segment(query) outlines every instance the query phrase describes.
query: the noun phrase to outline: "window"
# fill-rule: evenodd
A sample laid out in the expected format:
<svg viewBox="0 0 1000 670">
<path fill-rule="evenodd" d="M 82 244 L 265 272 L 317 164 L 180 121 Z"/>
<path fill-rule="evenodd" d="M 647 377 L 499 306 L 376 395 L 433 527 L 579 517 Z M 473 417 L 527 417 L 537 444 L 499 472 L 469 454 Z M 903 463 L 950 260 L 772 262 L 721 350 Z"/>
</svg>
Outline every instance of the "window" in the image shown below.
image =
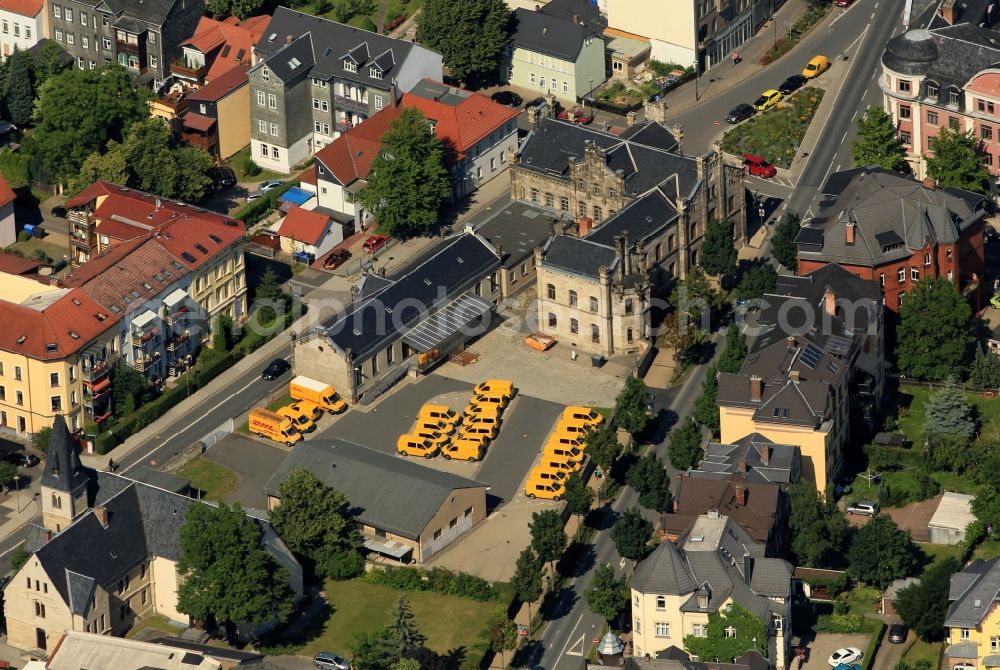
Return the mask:
<svg viewBox="0 0 1000 670">
<path fill-rule="evenodd" d="M 357 72 L 357 64 L 352 61 L 346 60 L 343 62 L 345 71 L 353 72 Z"/>
<path fill-rule="evenodd" d="M 370 67 L 369 74 L 370 78 L 382 79 L 383 75 L 382 71 L 379 69 L 374 67 Z"/>
<path fill-rule="evenodd" d="M 633 312 L 633 302 L 631 298 L 627 298 L 629 299 L 625 299 L 624 304 L 625 314 L 630 316 Z"/>
<path fill-rule="evenodd" d="M 269 108 L 273 109 L 277 109 L 277 98 L 275 94 L 268 93 L 268 104 Z"/>
<path fill-rule="evenodd" d="M 268 149 L 268 145 L 262 143 L 261 148 L 261 156 L 265 158 L 267 158 L 269 153 Z"/>
<path fill-rule="evenodd" d="M 496 170 L 496 161 L 495 157 L 491 157 L 490 160 L 490 168 L 491 172 Z"/>
<path fill-rule="evenodd" d="M 562 92 L 566 95 L 569 91 L 569 86 L 568 81 L 563 80 L 562 85 Z"/>
<path fill-rule="evenodd" d="M 278 134 L 278 125 L 274 122 L 270 123 L 270 135 L 275 136 L 279 135 Z"/>
<path fill-rule="evenodd" d="M 553 300 L 556 298 L 556 290 L 554 284 L 547 284 L 547 295 L 548 299 Z"/>
<path fill-rule="evenodd" d="M 984 113 L 990 115 L 994 115 L 994 102 L 986 101 L 981 99 L 977 99 L 977 109 L 980 113 Z"/>
<path fill-rule="evenodd" d="M 900 79 L 898 82 L 898 91 L 905 93 L 910 93 L 911 89 L 911 84 L 909 80 Z"/>
<path fill-rule="evenodd" d="M 570 332 L 573 334 L 578 334 L 579 328 L 578 320 L 574 318 L 570 318 Z"/>
<path fill-rule="evenodd" d="M 732 626 L 728 626 L 725 630 L 725 638 L 736 638 L 736 629 Z"/>
<path fill-rule="evenodd" d="M 62 16 L 62 9 L 60 5 L 53 5 L 53 15 L 57 18 L 61 18 Z"/>
<path fill-rule="evenodd" d="M 80 23 L 85 26 L 88 25 L 88 15 L 84 12 L 80 11 Z"/>
<path fill-rule="evenodd" d="M 277 159 L 279 158 L 279 151 L 278 147 L 274 146 L 273 148 L 272 146 L 272 158 Z"/>
<path fill-rule="evenodd" d="M 7 20 L 3 20 L 2 25 L 2 32 L 5 34 L 9 33 L 9 24 Z"/>
<path fill-rule="evenodd" d="M 81 36 L 81 44 L 84 49 L 89 49 L 89 38 L 86 36 Z"/>
<path fill-rule="evenodd" d="M 531 189 L 531 201 L 534 205 L 539 203 L 539 191 L 535 188 Z"/>
<path fill-rule="evenodd" d="M 657 622 L 655 625 L 655 637 L 670 637 L 670 631 L 668 623 Z"/>
<path fill-rule="evenodd" d="M 148 40 L 149 44 L 156 44 L 157 42 L 157 37 L 156 33 L 152 32 L 148 33 Z"/>
<path fill-rule="evenodd" d="M 16 391 L 15 396 L 15 401 L 17 405 L 22 406 L 24 405 L 24 397 L 22 391 Z"/>
<path fill-rule="evenodd" d="M 322 133 L 325 135 L 330 135 L 330 124 L 324 122 L 322 125 Z"/>
<path fill-rule="evenodd" d="M 903 283 L 905 280 L 905 269 L 901 268 L 897 271 L 897 275 L 898 283 Z"/>
<path fill-rule="evenodd" d="M 374 95 L 374 105 L 376 110 L 381 110 L 384 106 L 383 95 Z"/>
<path fill-rule="evenodd" d="M 919 281 L 919 270 L 915 268 L 911 268 L 911 279 L 914 281 Z"/>
<path fill-rule="evenodd" d="M 593 208 L 593 217 L 595 222 L 601 222 L 603 215 L 602 208 L 595 205 Z"/>
<path fill-rule="evenodd" d="M 600 329 L 598 325 L 592 323 L 591 328 L 591 339 L 592 343 L 600 343 Z"/>
<path fill-rule="evenodd" d="M 16 381 L 22 381 L 22 370 L 20 366 L 15 366 L 14 369 L 14 377 Z"/>
<path fill-rule="evenodd" d="M 958 90 L 954 89 L 949 89 L 949 105 L 958 105 L 960 98 L 960 94 Z"/>
<path fill-rule="evenodd" d="M 109 51 L 111 50 L 111 42 L 110 38 L 105 37 L 102 41 L 102 45 L 104 50 Z M 258 95 L 259 99 L 262 94 L 258 91 Z M 263 104 L 262 102 L 259 104 Z"/>
<path fill-rule="evenodd" d="M 900 143 L 905 146 L 911 145 L 912 141 L 912 134 L 908 131 L 900 131 L 899 135 Z"/>
<path fill-rule="evenodd" d="M 50 373 L 50 387 L 59 387 L 59 372 Z"/>
<path fill-rule="evenodd" d="M 969 640 L 970 638 L 970 629 L 966 628 L 962 628 L 961 630 L 960 628 L 960 639 L 963 640 Z"/>
<path fill-rule="evenodd" d="M 628 343 L 632 343 L 634 339 L 634 335 L 632 327 L 628 328 L 626 334 L 626 338 Z"/>
<path fill-rule="evenodd" d="M 394 361 L 394 351 L 392 345 L 386 348 L 386 361 L 387 365 L 391 365 Z"/>
<path fill-rule="evenodd" d="M 656 610 L 665 610 L 666 606 L 666 601 L 664 596 L 657 596 L 656 601 Z"/>
<path fill-rule="evenodd" d="M 263 120 L 259 120 L 258 122 L 259 132 L 262 134 L 267 134 L 267 122 Z"/>
<path fill-rule="evenodd" d="M 52 494 L 52 507 L 56 509 L 62 509 L 62 501 L 61 497 L 55 494 Z"/>
<path fill-rule="evenodd" d="M 581 201 L 578 204 L 578 215 L 581 217 L 585 217 L 587 214 L 587 207 L 585 202 Z"/>
<path fill-rule="evenodd" d="M 320 100 L 316 98 L 313 98 L 312 101 L 313 109 L 315 110 L 319 110 L 320 108 Z"/>
<path fill-rule="evenodd" d="M 557 327 L 557 316 L 553 313 L 548 313 L 548 325 L 551 329 Z"/>
<path fill-rule="evenodd" d="M 157 67 L 158 60 L 157 62 L 157 57 L 151 54 L 149 56 L 149 66 L 153 68 Z"/>
<path fill-rule="evenodd" d="M 545 206 L 550 208 L 553 207 L 554 201 L 554 197 L 552 193 L 545 192 L 544 197 Z"/>
<path fill-rule="evenodd" d="M 598 299 L 592 295 L 589 300 L 590 306 L 590 312 L 594 313 L 598 312 L 599 306 Z"/>
<path fill-rule="evenodd" d="M 62 400 L 61 396 L 53 396 L 50 398 L 51 406 L 51 410 L 54 412 L 58 412 L 62 411 Z"/>
<path fill-rule="evenodd" d="M 529 77 L 529 81 L 531 85 L 535 85 L 537 82 L 536 74 L 534 73 L 530 73 Z"/>
<path fill-rule="evenodd" d="M 939 89 L 937 84 L 928 82 L 926 86 L 926 93 L 928 97 L 937 97 Z"/>
<path fill-rule="evenodd" d="M 707 637 L 707 625 L 699 624 L 693 624 L 692 629 L 692 635 L 696 637 Z"/>
<path fill-rule="evenodd" d="M 566 197 L 560 197 L 560 210 L 564 212 L 569 212 L 569 199 Z"/>
<path fill-rule="evenodd" d="M 25 28 L 24 34 L 25 38 L 30 39 L 32 35 L 31 31 L 31 27 L 26 25 Z M 15 33 L 16 35 L 16 31 L 15 29 Z"/>
<path fill-rule="evenodd" d="M 60 42 L 64 40 L 64 34 L 62 30 L 63 29 L 56 28 L 55 31 L 55 39 Z"/>
<path fill-rule="evenodd" d="M 992 142 L 993 138 L 993 127 L 984 125 L 980 127 L 980 135 L 981 139 L 988 142 Z"/>
<path fill-rule="evenodd" d="M 45 604 L 38 601 L 34 601 L 35 616 L 39 618 L 45 618 Z M 67 14 L 69 11 L 67 9 Z"/>
<path fill-rule="evenodd" d="M 569 305 L 572 307 L 576 307 L 578 304 L 578 299 L 577 292 L 573 290 L 569 290 L 568 295 Z"/>
<path fill-rule="evenodd" d="M 899 119 L 911 119 L 911 107 L 908 105 L 899 105 Z"/>
</svg>

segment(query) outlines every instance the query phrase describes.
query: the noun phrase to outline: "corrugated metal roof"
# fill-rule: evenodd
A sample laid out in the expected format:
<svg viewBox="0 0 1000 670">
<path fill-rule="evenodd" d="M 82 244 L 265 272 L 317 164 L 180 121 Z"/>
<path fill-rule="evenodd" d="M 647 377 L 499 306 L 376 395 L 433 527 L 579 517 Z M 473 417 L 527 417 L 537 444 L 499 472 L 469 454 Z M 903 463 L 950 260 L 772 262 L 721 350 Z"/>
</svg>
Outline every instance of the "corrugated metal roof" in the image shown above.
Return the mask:
<svg viewBox="0 0 1000 670">
<path fill-rule="evenodd" d="M 934 527 L 963 530 L 976 519 L 971 509 L 971 503 L 975 496 L 951 492 L 945 492 L 937 509 L 929 522 L 929 527 Z"/>
</svg>

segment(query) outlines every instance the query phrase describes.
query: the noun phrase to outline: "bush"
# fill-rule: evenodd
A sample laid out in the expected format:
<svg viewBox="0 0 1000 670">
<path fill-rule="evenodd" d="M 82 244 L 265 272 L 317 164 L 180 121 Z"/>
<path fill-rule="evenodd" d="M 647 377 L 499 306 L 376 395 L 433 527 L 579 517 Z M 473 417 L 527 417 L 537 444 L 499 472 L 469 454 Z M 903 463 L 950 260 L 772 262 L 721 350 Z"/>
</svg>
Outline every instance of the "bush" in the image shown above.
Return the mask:
<svg viewBox="0 0 1000 670">
<path fill-rule="evenodd" d="M 31 239 L 31 234 L 24 231 L 22 231 L 17 234 L 17 242 L 25 242 Z"/>
<path fill-rule="evenodd" d="M 880 620 L 874 620 L 876 627 L 872 635 L 864 655 L 863 670 L 869 670 L 872 666 L 875 656 L 883 638 L 886 628 L 886 624 Z"/>
<path fill-rule="evenodd" d="M 369 16 L 365 15 L 357 16 L 350 19 L 347 24 L 357 28 L 371 32 L 377 32 L 377 27 Z"/>
<path fill-rule="evenodd" d="M 267 216 L 275 209 L 279 197 L 285 193 L 288 189 L 299 185 L 299 181 L 290 181 L 277 188 L 267 192 L 264 196 L 252 201 L 236 212 L 232 217 L 237 219 L 242 220 L 247 227 L 254 225 Z"/>
<path fill-rule="evenodd" d="M 723 150 L 731 154 L 752 153 L 762 155 L 778 167 L 787 169 L 791 164 L 802 140 L 824 95 L 824 90 L 813 87 L 807 87 L 791 95 L 780 106 L 758 115 L 726 133 L 723 138 L 722 145 Z"/>
<path fill-rule="evenodd" d="M 829 615 L 819 615 L 813 629 L 817 632 L 822 632 L 840 634 L 858 633 L 863 629 L 865 621 L 863 616 L 859 614 L 838 614 L 834 613 Z"/>
<path fill-rule="evenodd" d="M 262 170 L 252 159 L 252 156 L 248 153 L 241 161 L 240 167 L 245 176 L 251 177 L 260 174 Z"/>
<path fill-rule="evenodd" d="M 483 602 L 496 599 L 500 592 L 493 588 L 490 583 L 476 576 L 465 573 L 458 573 L 438 567 L 426 572 L 414 568 L 404 567 L 402 568 L 377 568 L 365 574 L 361 579 L 367 583 L 385 586 L 394 589 L 406 591 L 429 591 L 469 598 L 478 601 Z"/>
<path fill-rule="evenodd" d="M 240 350 L 234 350 L 233 352 L 217 358 L 203 365 L 197 374 L 197 388 L 203 388 L 222 372 L 228 369 L 242 357 Z"/>
</svg>

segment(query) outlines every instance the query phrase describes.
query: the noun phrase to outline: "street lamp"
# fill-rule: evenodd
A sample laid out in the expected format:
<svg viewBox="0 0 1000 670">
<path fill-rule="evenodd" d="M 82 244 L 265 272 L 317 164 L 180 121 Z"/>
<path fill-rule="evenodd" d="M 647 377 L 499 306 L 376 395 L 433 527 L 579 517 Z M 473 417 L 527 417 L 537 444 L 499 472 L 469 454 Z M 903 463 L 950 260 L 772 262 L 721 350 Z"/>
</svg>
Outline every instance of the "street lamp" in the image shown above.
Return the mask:
<svg viewBox="0 0 1000 670">
<path fill-rule="evenodd" d="M 291 345 L 292 370 L 294 375 L 295 369 L 295 348 L 297 337 L 297 333 L 294 331 L 290 331 Z"/>
</svg>

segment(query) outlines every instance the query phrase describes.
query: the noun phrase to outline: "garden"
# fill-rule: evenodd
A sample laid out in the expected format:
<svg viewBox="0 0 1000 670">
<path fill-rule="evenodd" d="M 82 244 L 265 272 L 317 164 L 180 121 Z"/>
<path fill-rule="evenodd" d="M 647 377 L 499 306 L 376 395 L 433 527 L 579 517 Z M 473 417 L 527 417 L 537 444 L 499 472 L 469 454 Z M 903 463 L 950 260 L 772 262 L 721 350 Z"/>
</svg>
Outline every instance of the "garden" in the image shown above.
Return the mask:
<svg viewBox="0 0 1000 670">
<path fill-rule="evenodd" d="M 808 128 L 824 95 L 824 90 L 813 87 L 807 87 L 793 94 L 773 108 L 754 117 L 725 133 L 722 142 L 722 147 L 725 152 L 735 155 L 746 153 L 761 155 L 779 168 L 788 169 L 793 161 Z"/>
<path fill-rule="evenodd" d="M 759 60 L 759 64 L 768 65 L 776 60 L 792 49 L 809 29 L 825 17 L 830 9 L 830 4 L 823 2 L 810 2 L 807 7 L 805 14 L 788 29 L 784 37 L 775 40 L 774 44 Z"/>
<path fill-rule="evenodd" d="M 639 104 L 644 100 L 665 92 L 694 77 L 694 67 L 684 67 L 674 63 L 666 63 L 653 60 L 648 64 L 650 79 L 637 84 L 631 80 L 613 79 L 593 97 L 600 101 L 624 108 L 630 108 Z"/>
</svg>

